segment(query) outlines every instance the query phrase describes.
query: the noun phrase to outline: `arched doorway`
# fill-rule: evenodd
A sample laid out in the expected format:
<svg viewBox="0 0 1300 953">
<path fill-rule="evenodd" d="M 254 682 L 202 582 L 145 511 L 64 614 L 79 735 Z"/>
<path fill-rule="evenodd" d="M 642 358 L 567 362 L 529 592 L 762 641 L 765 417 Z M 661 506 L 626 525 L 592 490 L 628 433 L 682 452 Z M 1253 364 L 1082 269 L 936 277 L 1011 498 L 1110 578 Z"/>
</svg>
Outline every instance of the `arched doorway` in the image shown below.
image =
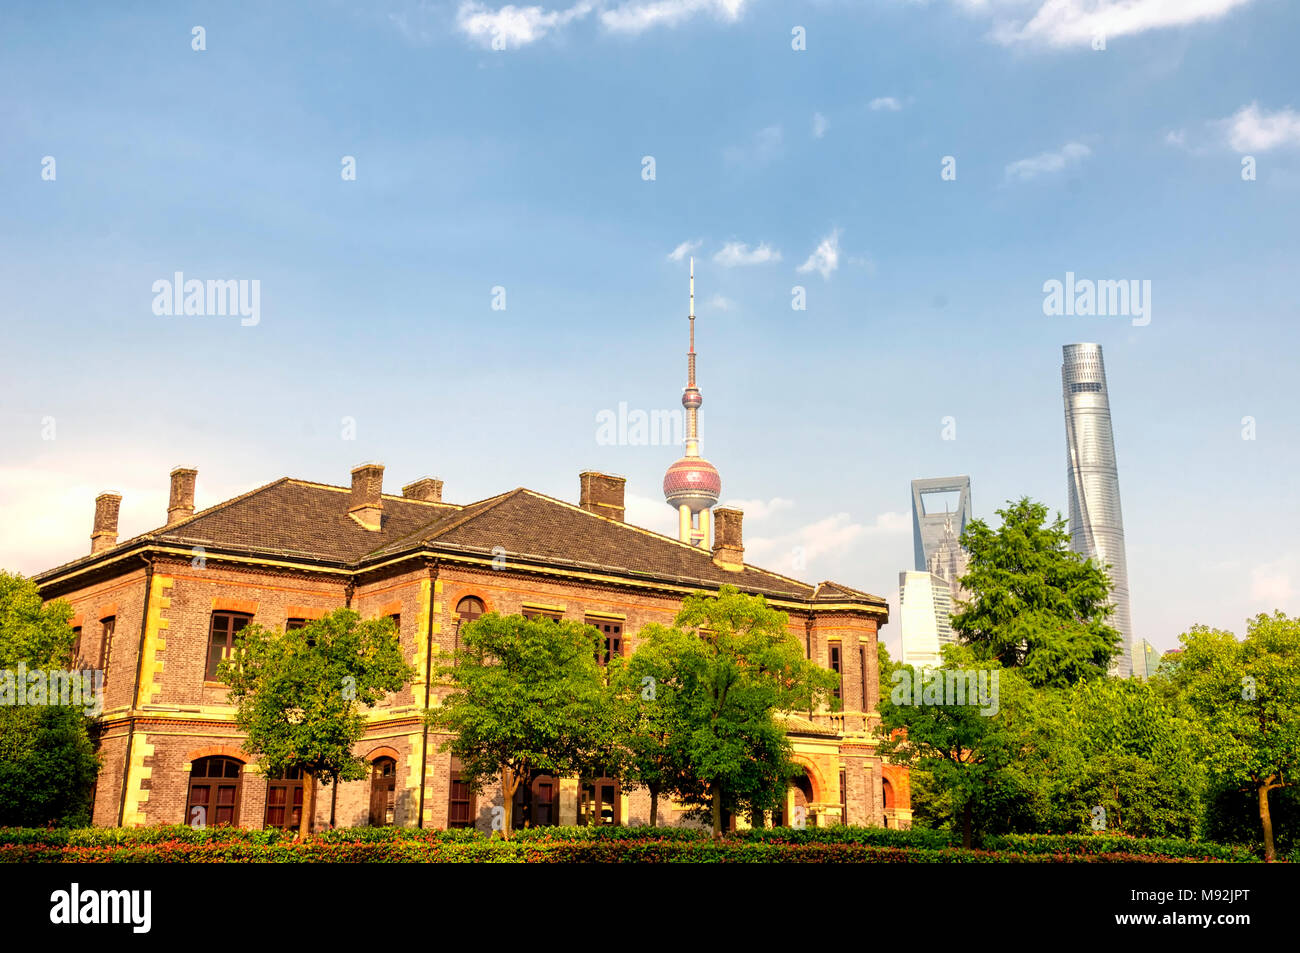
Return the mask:
<svg viewBox="0 0 1300 953">
<path fill-rule="evenodd" d="M 390 757 L 378 757 L 372 763 L 369 820 L 371 826 L 389 826 L 395 822 L 396 760 Z"/>
</svg>

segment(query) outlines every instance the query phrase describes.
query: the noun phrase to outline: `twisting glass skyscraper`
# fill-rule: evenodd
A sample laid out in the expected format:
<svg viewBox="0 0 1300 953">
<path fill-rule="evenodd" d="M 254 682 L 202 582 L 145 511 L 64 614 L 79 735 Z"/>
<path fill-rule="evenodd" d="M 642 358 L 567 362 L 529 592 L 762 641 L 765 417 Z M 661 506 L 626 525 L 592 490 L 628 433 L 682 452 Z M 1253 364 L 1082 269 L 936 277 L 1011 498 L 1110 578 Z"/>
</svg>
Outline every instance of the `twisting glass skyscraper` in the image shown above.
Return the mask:
<svg viewBox="0 0 1300 953">
<path fill-rule="evenodd" d="M 1122 635 L 1122 653 L 1111 670 L 1124 678 L 1132 675 L 1134 649 L 1121 503 L 1107 386 L 1101 346 L 1092 342 L 1064 345 L 1062 375 L 1067 443 L 1071 550 L 1092 558 L 1098 565 L 1109 566 L 1114 611 L 1109 622 Z"/>
</svg>

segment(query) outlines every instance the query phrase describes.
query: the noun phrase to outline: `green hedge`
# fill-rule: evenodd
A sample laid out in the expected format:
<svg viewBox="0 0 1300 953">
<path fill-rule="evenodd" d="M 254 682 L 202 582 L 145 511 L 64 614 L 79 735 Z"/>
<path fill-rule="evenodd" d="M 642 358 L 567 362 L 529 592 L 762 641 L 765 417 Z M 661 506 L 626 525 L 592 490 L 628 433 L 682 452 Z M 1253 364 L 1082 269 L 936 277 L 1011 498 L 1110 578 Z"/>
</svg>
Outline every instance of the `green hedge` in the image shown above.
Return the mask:
<svg viewBox="0 0 1300 953">
<path fill-rule="evenodd" d="M 977 862 L 1258 861 L 1248 848 L 1173 838 L 1144 839 L 1105 835 L 1009 835 L 986 838 L 976 851 L 963 851 L 948 832 L 855 827 L 751 830 L 735 832 L 714 843 L 708 831 L 700 828 L 556 827 L 519 831 L 510 843 L 470 830 L 422 830 L 396 827 L 340 829 L 318 833 L 303 844 L 293 843 L 293 832 L 221 827 L 195 830 L 184 825 L 134 828 L 0 829 L 0 862 L 46 861 L 125 862 L 576 862 Z M 1295 851 L 1287 860 L 1300 861 Z"/>
<path fill-rule="evenodd" d="M 1112 853 L 1027 853 L 888 847 L 854 843 L 809 842 L 800 844 L 736 840 L 632 839 L 596 838 L 587 841 L 526 839 L 520 841 L 448 840 L 431 837 L 364 841 L 312 840 L 298 845 L 288 841 L 262 845 L 241 840 L 197 842 L 168 841 L 127 845 L 75 846 L 68 845 L 10 844 L 0 846 L 0 862 L 147 863 L 365 863 L 444 862 L 553 863 L 1087 863 L 1135 862 L 1186 863 L 1176 858 Z"/>
</svg>

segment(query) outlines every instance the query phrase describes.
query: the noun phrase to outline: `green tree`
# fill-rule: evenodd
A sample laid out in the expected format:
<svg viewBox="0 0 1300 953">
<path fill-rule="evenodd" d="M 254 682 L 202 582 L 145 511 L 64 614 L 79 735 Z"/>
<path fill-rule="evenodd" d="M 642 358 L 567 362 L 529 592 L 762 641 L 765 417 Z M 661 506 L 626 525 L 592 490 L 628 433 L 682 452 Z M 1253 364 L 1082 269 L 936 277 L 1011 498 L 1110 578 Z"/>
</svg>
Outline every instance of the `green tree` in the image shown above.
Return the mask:
<svg viewBox="0 0 1300 953">
<path fill-rule="evenodd" d="M 673 792 L 683 801 L 711 812 L 714 835 L 720 837 L 725 810 L 767 811 L 781 805 L 790 779 L 799 773 L 778 712 L 810 710 L 830 701 L 839 676 L 806 660 L 800 642 L 788 631 L 788 616 L 770 608 L 762 597 L 742 594 L 733 586 L 723 586 L 717 596 L 695 594 L 686 598 L 672 628 L 651 625 L 642 633 L 643 641 L 636 654 L 647 653 L 651 667 L 661 667 L 671 691 L 663 696 L 672 713 L 663 719 L 675 736 L 665 744 L 680 772 L 673 782 Z M 631 668 L 638 671 L 636 655 Z"/>
<path fill-rule="evenodd" d="M 926 675 L 909 665 L 895 665 L 892 689 L 880 704 L 879 751 L 883 757 L 928 775 L 929 810 L 943 810 L 961 828 L 964 847 L 972 847 L 979 833 L 991 827 L 1007 826 L 1016 815 L 1041 810 L 1045 795 L 1032 770 L 1041 759 L 1032 726 L 1041 719 L 1035 709 L 1040 697 L 1017 671 L 1000 669 L 995 662 L 976 659 L 969 647 L 946 647 L 944 664 Z M 971 674 L 978 680 L 982 672 L 991 705 L 981 705 L 969 699 L 957 701 L 946 687 Z M 945 686 L 941 695 L 936 686 Z"/>
<path fill-rule="evenodd" d="M 503 797 L 503 837 L 510 838 L 513 824 L 513 800 L 520 783 L 527 783 L 531 772 L 540 770 L 559 775 L 583 774 L 594 758 L 612 747 L 609 714 L 601 705 L 609 698 L 596 656 L 599 635 L 593 627 L 573 622 L 492 614 L 482 616 L 461 629 L 461 647 L 452 664 L 438 668 L 439 678 L 453 690 L 428 715 L 430 726 L 453 736 L 440 746 L 459 759 L 462 771 L 472 790 L 479 791 L 495 778 L 500 780 Z"/>
<path fill-rule="evenodd" d="M 1168 673 L 1204 726 L 1199 735 L 1209 771 L 1221 787 L 1249 789 L 1255 795 L 1266 860 L 1275 860 L 1274 832 L 1269 793 L 1292 783 L 1300 769 L 1300 620 L 1276 611 L 1273 615 L 1261 614 L 1249 621 L 1246 640 L 1239 642 L 1232 633 L 1198 625 L 1180 637 L 1184 650 Z"/>
<path fill-rule="evenodd" d="M 1047 525 L 1047 508 L 1024 497 L 997 512 L 1004 522 L 996 532 L 981 520 L 971 521 L 960 541 L 970 554 L 969 570 L 960 583 L 971 594 L 951 623 L 964 643 L 975 648 L 977 657 L 1020 670 L 1033 686 L 1062 686 L 1105 675 L 1112 657 L 1119 651 L 1120 634 L 1107 624 L 1109 580 L 1102 568 L 1068 549 L 1069 535 L 1062 517 Z"/>
<path fill-rule="evenodd" d="M 242 747 L 256 756 L 259 766 L 271 777 L 294 768 L 302 771 L 309 795 L 305 797 L 298 836 L 308 835 L 317 781 L 357 780 L 365 777 L 365 762 L 352 751 L 364 735 L 365 723 L 361 705 L 373 705 L 392 692 L 398 691 L 415 676 L 415 671 L 405 660 L 396 627 L 389 617 L 363 621 L 356 612 L 343 608 L 299 628 L 281 632 L 253 624 L 240 631 L 235 653 L 220 665 L 217 676 L 230 687 L 230 698 L 237 706 L 236 725 L 247 735 Z"/>
<path fill-rule="evenodd" d="M 658 826 L 659 802 L 663 793 L 684 790 L 691 782 L 687 775 L 685 741 L 688 736 L 684 690 L 686 669 L 678 664 L 680 657 L 697 650 L 696 637 L 666 627 L 650 626 L 641 633 L 641 644 L 625 666 L 621 667 L 615 687 L 619 701 L 628 715 L 625 739 L 627 782 L 633 786 L 645 786 L 650 796 L 649 826 Z"/>
<path fill-rule="evenodd" d="M 1062 745 L 1074 745 L 1079 757 L 1054 769 L 1061 791 L 1062 810 L 1067 819 L 1061 825 L 1083 830 L 1102 821 L 1106 830 L 1119 830 L 1138 836 L 1193 836 L 1199 833 L 1207 778 L 1194 741 L 1198 729 L 1179 702 L 1150 683 L 1110 678 L 1085 681 L 1060 692 L 1064 717 L 1053 734 Z M 1105 815 L 1093 813 L 1104 808 Z"/>
<path fill-rule="evenodd" d="M 0 708 L 0 826 L 84 825 L 90 822 L 91 792 L 99 766 L 95 748 L 97 721 L 80 705 L 60 705 L 49 699 L 42 705 L 15 705 L 16 698 Z M 75 634 L 68 624 L 73 609 L 63 600 L 44 603 L 34 583 L 20 575 L 0 571 L 0 674 L 6 682 L 0 695 L 17 688 L 18 666 L 47 672 L 70 667 Z"/>
</svg>

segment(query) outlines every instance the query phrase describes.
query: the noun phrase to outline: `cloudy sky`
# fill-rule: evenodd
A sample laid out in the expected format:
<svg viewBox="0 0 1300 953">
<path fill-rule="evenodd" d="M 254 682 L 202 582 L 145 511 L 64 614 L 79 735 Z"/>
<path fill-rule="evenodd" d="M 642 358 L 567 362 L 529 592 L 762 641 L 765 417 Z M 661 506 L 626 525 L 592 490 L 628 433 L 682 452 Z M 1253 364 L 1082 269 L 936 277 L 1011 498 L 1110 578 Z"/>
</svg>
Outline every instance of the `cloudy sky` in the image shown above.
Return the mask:
<svg viewBox="0 0 1300 953">
<path fill-rule="evenodd" d="M 725 500 L 743 504 L 749 561 L 816 581 L 826 577 L 891 597 L 911 559 L 909 480 L 970 473 L 977 517 L 1022 494 L 1066 509 L 1061 344 L 1097 340 L 1106 348 L 1137 633 L 1163 649 L 1197 621 L 1241 631 L 1245 617 L 1276 608 L 1300 612 L 1296 259 L 1300 213 L 1300 75 L 1293 49 L 1300 13 L 1283 0 L 560 0 L 560 6 L 435 2 L 70 5 L 14 2 L 0 10 L 0 302 L 5 344 L 0 389 L 0 566 L 32 573 L 86 552 L 95 493 L 123 492 L 123 537 L 162 523 L 171 466 L 197 465 L 201 507 L 283 475 L 343 484 L 355 463 L 382 460 L 390 491 L 426 473 L 445 479 L 448 499 L 469 502 L 521 484 L 572 501 L 586 467 L 627 475 L 631 519 L 671 533 L 659 481 L 680 448 L 628 431 L 611 441 L 597 421 L 677 409 L 685 374 L 687 258 L 695 256 L 703 449 L 722 471 Z M 1044 283 L 1075 279 L 1151 282 L 1145 316 L 1044 314 Z M 161 314 L 155 282 L 186 279 L 258 281 L 257 317 Z"/>
</svg>

